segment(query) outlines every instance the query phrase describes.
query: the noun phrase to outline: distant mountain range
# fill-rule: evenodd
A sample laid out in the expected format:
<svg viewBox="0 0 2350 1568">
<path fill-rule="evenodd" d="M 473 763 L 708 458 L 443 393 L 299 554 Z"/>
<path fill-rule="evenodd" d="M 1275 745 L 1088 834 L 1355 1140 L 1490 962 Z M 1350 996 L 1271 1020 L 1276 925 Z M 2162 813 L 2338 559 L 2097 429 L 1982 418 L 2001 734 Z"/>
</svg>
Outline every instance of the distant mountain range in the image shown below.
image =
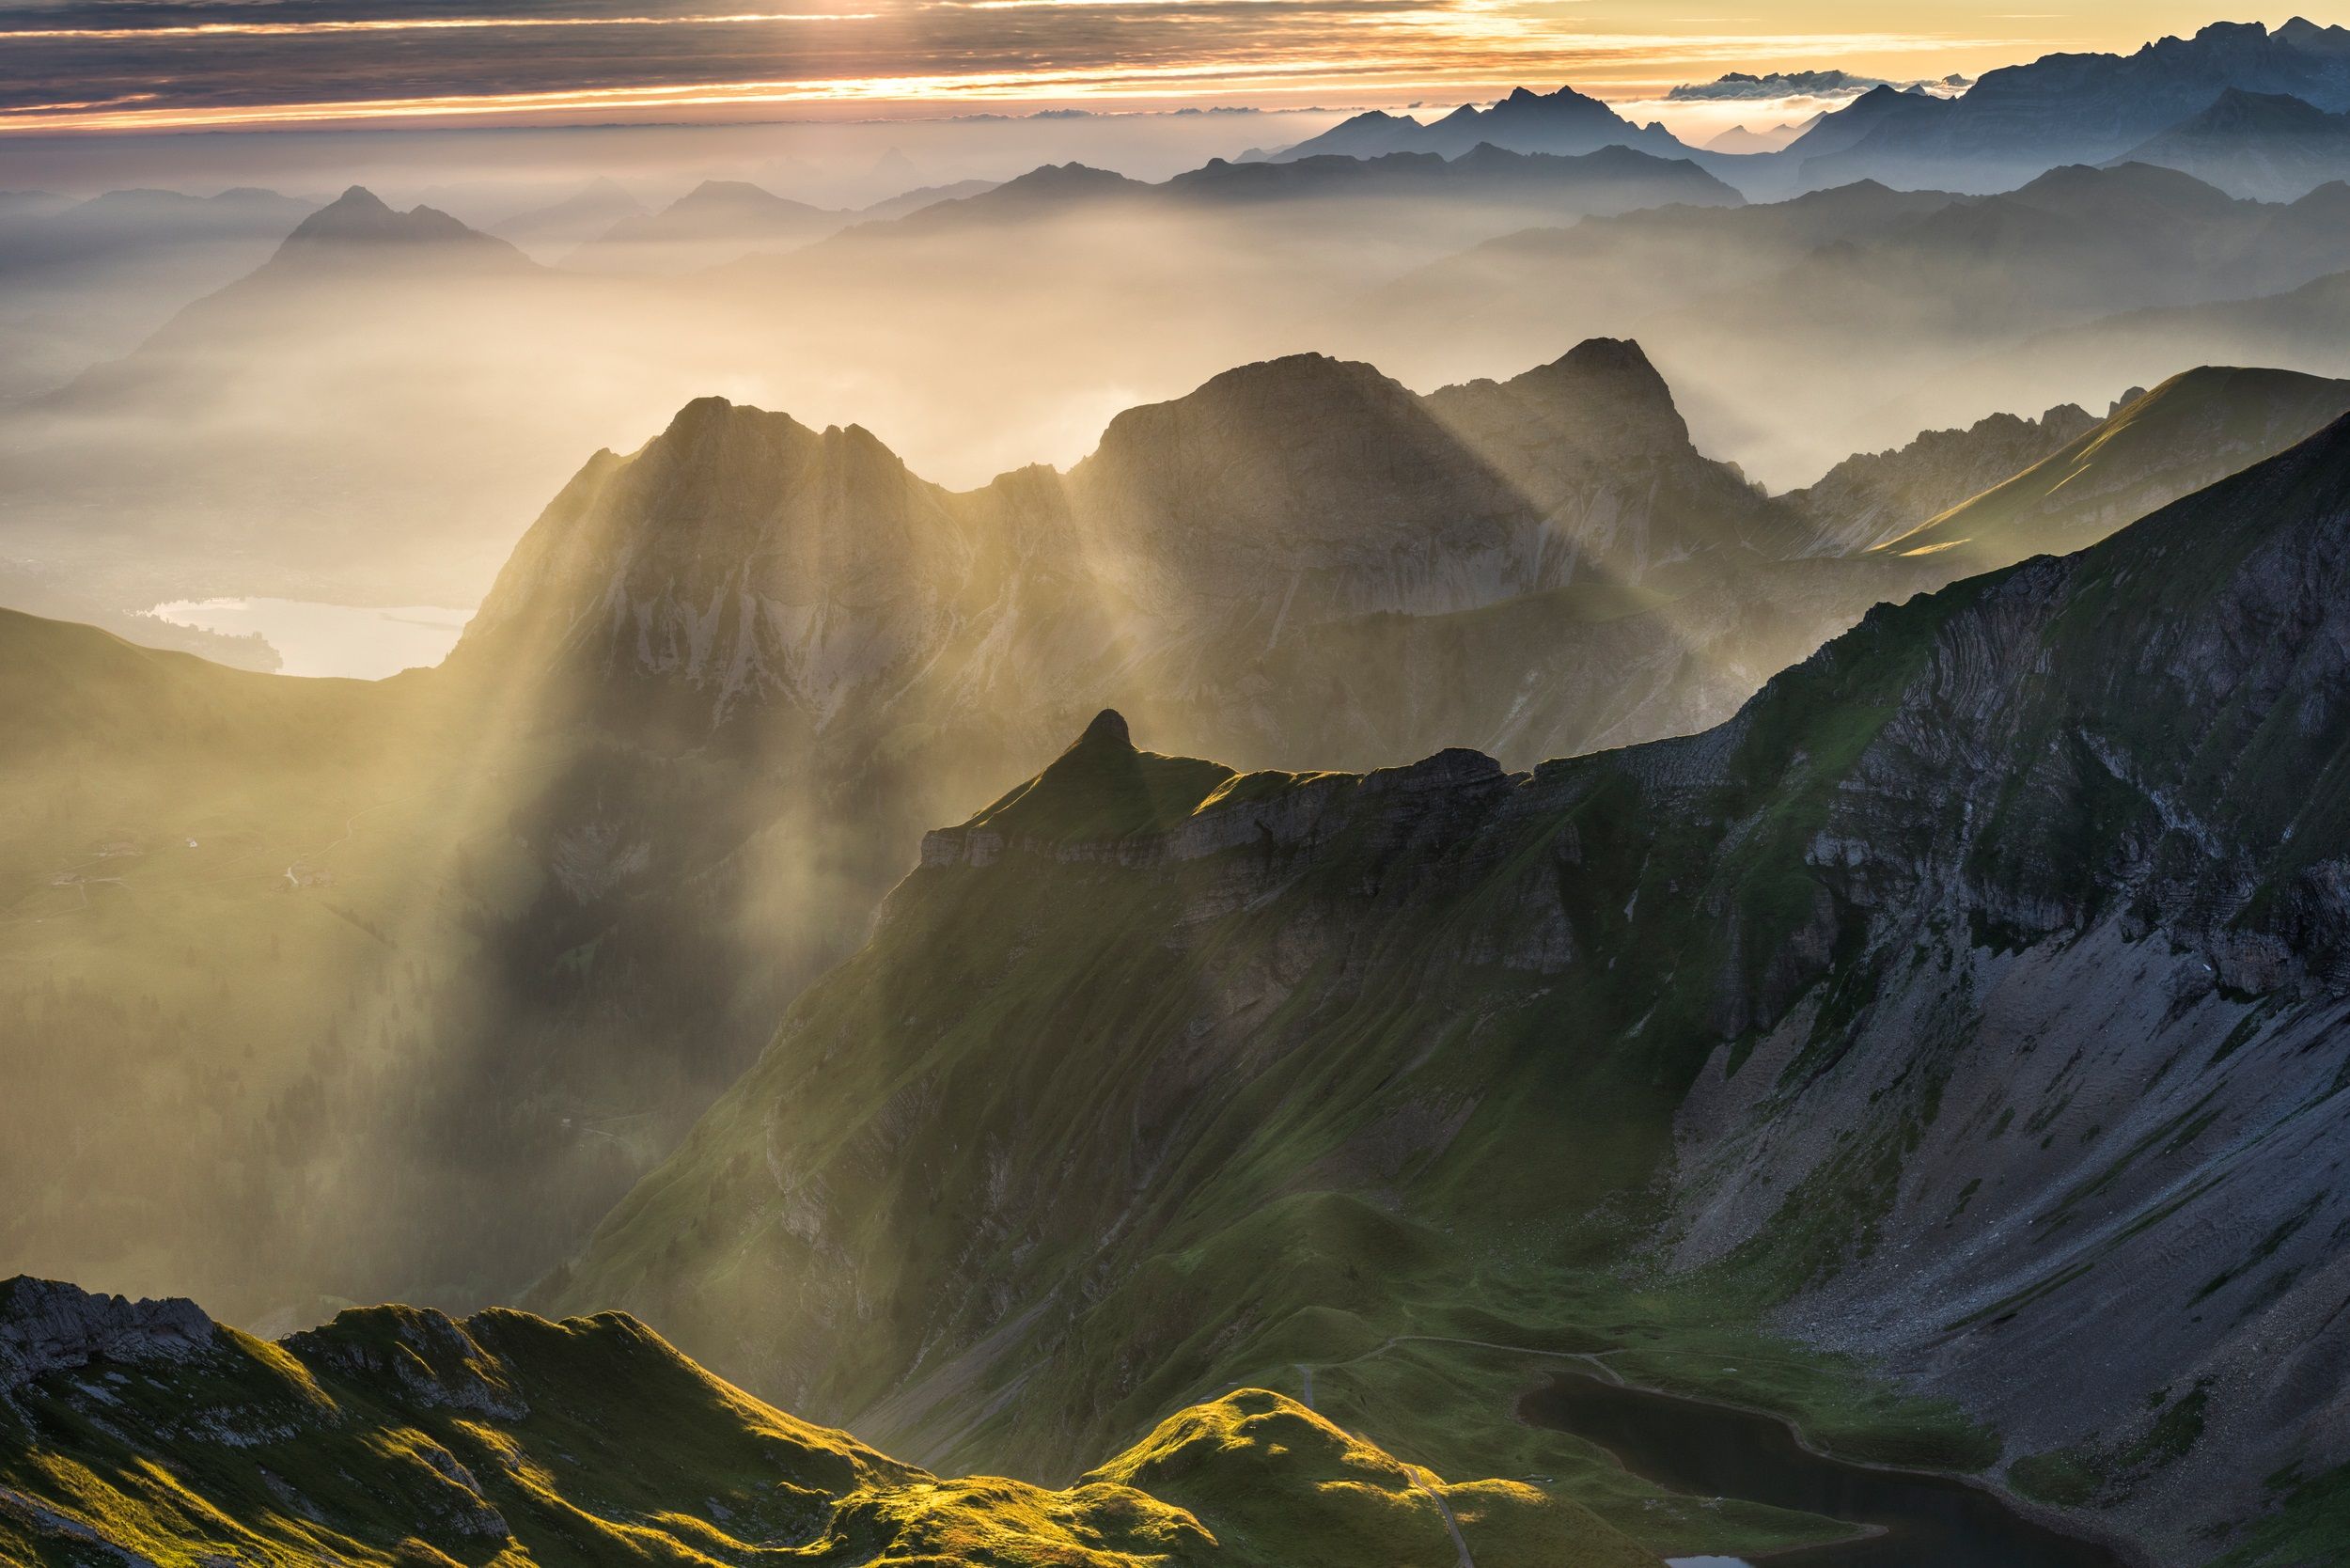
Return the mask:
<svg viewBox="0 0 2350 1568">
<path fill-rule="evenodd" d="M 2350 234 L 2350 194 L 2325 186 L 2289 206 L 2241 201 L 2173 169 L 2130 165 L 2055 169 L 2011 192 L 1977 197 L 1862 184 L 1732 210 L 1642 212 L 1496 241 L 1399 280 L 1364 303 L 1358 336 L 1409 379 L 1433 381 L 1474 373 L 1539 326 L 1632 329 L 1691 398 L 1691 419 L 1702 430 L 1754 429 L 1754 410 L 1774 410 L 1768 436 L 1736 449 L 1741 460 L 1780 482 L 1823 471 L 1857 446 L 1877 446 L 1995 407 L 2044 408 L 2062 400 L 2105 402 L 2120 388 L 2156 381 L 2183 362 L 2272 363 L 2330 375 L 2350 370 L 2324 331 L 2240 341 L 2217 326 L 2192 343 L 2149 341 L 2133 311 L 2280 293 L 2339 270 Z M 2136 348 L 2125 355 L 2024 348 L 2035 338 L 2081 329 Z M 2280 323 L 2297 313 L 2281 301 L 2270 308 Z"/>
<path fill-rule="evenodd" d="M 2241 195 L 2288 200 L 2340 174 L 2335 133 L 2276 104 L 2250 115 L 2241 98 L 2290 99 L 2325 113 L 2350 110 L 2350 29 L 2295 20 L 2272 31 L 2261 24 L 2214 24 L 2189 39 L 2165 38 L 2131 55 L 2059 55 L 1987 72 L 1977 82 L 1902 86 L 1829 71 L 1725 78 L 1713 86 L 1676 87 L 1672 96 L 1688 102 L 1868 89 L 1789 139 L 1751 138 L 1703 149 L 1690 148 L 1657 124 L 1638 125 L 1571 86 L 1542 94 L 1521 87 L 1489 107 L 1465 105 L 1429 122 L 1371 110 L 1272 156 L 1279 160 L 1329 152 L 1359 157 L 1411 150 L 1455 156 L 1481 143 L 1519 151 L 1584 153 L 1615 145 L 1697 162 L 1758 200 L 1872 179 L 1901 187 L 1987 192 L 2010 189 L 2055 166 L 2128 159 L 2151 145 L 2164 164 L 2201 146 L 2197 164 L 2178 164 Z"/>
<path fill-rule="evenodd" d="M 624 187 L 609 177 L 600 177 L 561 200 L 517 213 L 490 226 L 488 231 L 517 245 L 538 260 L 553 262 L 571 250 L 625 222 L 648 216 L 649 209 Z"/>
<path fill-rule="evenodd" d="M 2272 31 L 2260 24 L 2214 24 L 2188 39 L 2165 38 L 2131 55 L 2053 55 L 2032 63 L 1988 71 L 1961 97 L 1941 99 L 1878 89 L 1829 118 L 1778 155 L 1800 167 L 1803 183 L 1815 187 L 1866 177 L 1896 183 L 1974 191 L 2002 189 L 2056 165 L 2111 161 L 2164 133 L 2202 117 L 2228 92 L 2290 96 L 2327 111 L 2350 110 L 2350 29 L 2295 20 Z"/>
<path fill-rule="evenodd" d="M 831 409 L 889 406 L 929 465 L 966 484 L 1034 455 L 1045 428 L 1063 457 L 1134 389 L 1182 388 L 1234 362 L 1299 341 L 1332 343 L 1427 387 L 1521 368 L 1527 342 L 1637 336 L 1671 378 L 1705 443 L 1778 488 L 1808 482 L 1848 455 L 2001 408 L 2099 405 L 2186 362 L 2270 363 L 2328 375 L 2350 368 L 2327 334 L 2292 331 L 2137 353 L 2113 371 L 2020 346 L 2113 316 L 2294 290 L 2338 264 L 2350 211 L 2324 189 L 2289 207 L 2236 202 L 2178 172 L 2138 165 L 2056 172 L 2016 192 L 1982 199 L 1863 184 L 1757 206 L 1689 163 L 1614 148 L 1576 158 L 1484 151 L 1209 166 L 1155 185 L 1079 168 L 1051 169 L 774 255 L 740 256 L 686 278 L 548 267 L 427 209 L 401 215 L 364 193 L 348 195 L 250 277 L 192 305 L 138 350 L 5 419 L 0 448 L 11 487 L 10 550 L 46 570 L 84 573 L 87 603 L 120 611 L 227 588 L 332 599 L 363 580 L 414 603 L 478 600 L 525 517 L 572 465 L 579 431 L 641 431 L 705 386 L 752 381 L 760 400 Z M 838 300 L 890 298 L 891 310 L 785 311 L 776 303 L 819 291 Z M 1086 342 L 1083 407 L 1043 344 Z"/>
<path fill-rule="evenodd" d="M 1744 200 L 1734 189 L 1687 162 L 1609 144 L 1575 154 L 1510 150 L 1480 142 L 1450 156 L 1429 151 L 1306 154 L 1277 163 L 1234 163 L 1220 159 L 1154 184 L 1076 165 L 1042 168 L 970 197 L 933 205 L 911 215 L 906 224 L 860 229 L 854 238 L 868 243 L 890 243 L 904 234 L 1125 210 L 1205 214 L 1230 212 L 1306 223 L 1326 222 L 1325 204 L 1408 203 L 1428 218 L 1466 217 L 1476 208 L 1474 232 L 1670 205 L 1738 205 Z M 1392 210 L 1365 207 L 1356 222 L 1395 227 Z"/>
<path fill-rule="evenodd" d="M 186 301 L 218 289 L 262 263 L 314 204 L 267 191 L 235 188 L 203 198 L 169 191 L 125 190 L 77 202 L 15 193 L 16 200 L 0 199 L 0 403 L 47 393 L 101 360 L 126 353 Z"/>
<path fill-rule="evenodd" d="M 1666 100 L 1676 102 L 1733 102 L 1748 101 L 1774 102 L 1793 98 L 1851 98 L 1879 87 L 1955 93 L 1972 85 L 1966 77 L 1955 75 L 1931 82 L 1896 83 L 1835 69 L 1762 73 L 1730 72 L 1708 83 L 1679 85 L 1666 92 Z"/>
<path fill-rule="evenodd" d="M 1322 155 L 1371 158 L 1400 152 L 1419 152 L 1452 158 L 1485 145 L 1514 152 L 1578 156 L 1619 146 L 1670 159 L 1689 157 L 1694 150 L 1658 125 L 1636 126 L 1602 102 L 1563 86 L 1549 94 L 1537 94 L 1522 86 L 1486 109 L 1465 104 L 1425 125 L 1408 117 L 1370 110 L 1275 155 L 1281 162 Z"/>
<path fill-rule="evenodd" d="M 659 212 L 625 217 L 564 259 L 567 264 L 593 270 L 684 271 L 716 264 L 760 249 L 791 249 L 834 233 L 854 220 L 852 216 L 776 196 L 756 185 L 740 180 L 708 180 Z"/>
<path fill-rule="evenodd" d="M 2350 113 L 2330 114 L 2297 98 L 2252 93 L 2232 88 L 2201 114 L 2153 137 L 2125 154 L 2126 160 L 2178 168 L 2222 189 L 2264 200 L 2294 200 L 2319 187 L 2350 178 Z"/>
</svg>

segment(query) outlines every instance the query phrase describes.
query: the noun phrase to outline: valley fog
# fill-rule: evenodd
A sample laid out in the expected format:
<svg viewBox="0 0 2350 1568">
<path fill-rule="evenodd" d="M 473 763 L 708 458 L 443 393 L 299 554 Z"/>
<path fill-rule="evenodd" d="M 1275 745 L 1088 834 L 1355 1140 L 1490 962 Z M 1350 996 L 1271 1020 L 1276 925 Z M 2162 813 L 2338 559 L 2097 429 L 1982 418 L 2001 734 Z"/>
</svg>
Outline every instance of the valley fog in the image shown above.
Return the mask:
<svg viewBox="0 0 2350 1568">
<path fill-rule="evenodd" d="M 102 244 L 117 271 L 79 272 L 67 320 L 116 321 L 121 300 L 150 304 L 167 274 L 195 294 L 133 347 L 93 337 L 22 360 L 0 437 L 12 572 L 72 586 L 76 602 L 125 614 L 168 600 L 252 593 L 337 603 L 474 604 L 537 509 L 598 447 L 633 451 L 691 398 L 713 393 L 823 425 L 862 425 L 930 480 L 967 490 L 1016 467 L 1080 459 L 1120 409 L 1180 395 L 1228 367 L 1308 350 L 1365 360 L 1417 388 L 1516 373 L 1590 337 L 1637 337 L 1668 375 L 1703 448 L 1778 492 L 1810 483 L 1847 454 L 1898 446 L 1921 430 L 2074 402 L 2099 408 L 2195 363 L 2240 360 L 2331 373 L 2343 368 L 2335 336 L 2264 321 L 2259 303 L 2331 276 L 2349 217 L 2329 191 L 2290 204 L 2237 202 L 2169 170 L 2060 171 L 2005 196 L 1962 197 L 1857 185 L 1755 204 L 1703 170 L 1618 149 L 1573 159 L 1487 150 L 1447 164 L 1430 155 L 1203 166 L 1152 184 L 1073 164 L 916 189 L 911 212 L 817 207 L 740 183 L 701 183 L 651 209 L 614 182 L 571 187 L 577 212 L 519 227 L 520 243 L 354 191 L 290 224 L 287 200 L 233 215 L 251 271 L 223 283 L 228 241 L 184 239 L 188 212 L 116 215 Z M 57 215 L 17 222 L 36 238 Z"/>
<path fill-rule="evenodd" d="M 1555 85 L 1434 107 L 905 114 L 890 120 L 0 135 L 0 1560 L 523 1561 L 859 1553 L 858 1560 L 1363 1568 L 1412 1529 L 1413 1558 L 1626 1567 L 1848 1550 L 1856 1534 L 1952 1515 L 2063 1560 L 2300 1568 L 2348 1540 L 2338 1304 L 2350 726 L 2350 31 L 2293 21 L 1964 74 L 1744 73 L 1611 102 Z M 1811 1453 L 1780 1466 L 1634 1466 L 1557 1391 Z M 661 1414 L 658 1466 L 615 1477 L 619 1390 Z M 1783 1498 L 1688 1492 L 1712 1473 L 1798 1478 Z"/>
</svg>

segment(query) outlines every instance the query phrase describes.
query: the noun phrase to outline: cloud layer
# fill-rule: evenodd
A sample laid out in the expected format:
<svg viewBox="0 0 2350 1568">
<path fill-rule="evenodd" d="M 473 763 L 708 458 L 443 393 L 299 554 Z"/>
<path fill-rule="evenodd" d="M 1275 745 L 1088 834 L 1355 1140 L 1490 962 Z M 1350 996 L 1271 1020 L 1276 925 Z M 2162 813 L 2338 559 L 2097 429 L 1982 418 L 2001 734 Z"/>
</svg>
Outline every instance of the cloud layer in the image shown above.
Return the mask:
<svg viewBox="0 0 2350 1568">
<path fill-rule="evenodd" d="M 0 130 L 86 131 L 335 122 L 652 118 L 905 105 L 937 108 L 1020 102 L 1138 106 L 1213 101 L 1279 104 L 1389 102 L 1433 92 L 1458 102 L 1522 84 L 1622 85 L 1632 97 L 1739 67 L 1868 66 L 1906 80 L 2036 53 L 2045 29 L 1957 14 L 1932 27 L 1922 7 L 1904 8 L 1903 31 L 1850 29 L 1854 8 L 1824 0 L 1775 4 L 1776 16 L 1686 21 L 1660 0 L 1622 0 L 1602 15 L 1595 0 L 802 0 L 797 6 L 702 0 L 26 0 L 0 6 Z"/>
</svg>

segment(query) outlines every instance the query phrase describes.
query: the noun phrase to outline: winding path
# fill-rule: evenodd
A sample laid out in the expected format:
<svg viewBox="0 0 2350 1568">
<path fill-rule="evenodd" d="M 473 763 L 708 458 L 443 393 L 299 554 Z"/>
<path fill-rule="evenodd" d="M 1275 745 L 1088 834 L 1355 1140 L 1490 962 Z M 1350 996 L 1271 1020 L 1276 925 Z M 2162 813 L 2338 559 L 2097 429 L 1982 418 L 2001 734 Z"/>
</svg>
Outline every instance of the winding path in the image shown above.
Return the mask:
<svg viewBox="0 0 2350 1568">
<path fill-rule="evenodd" d="M 1458 1556 L 1456 1568 L 1478 1568 L 1451 1510 L 1438 1488 L 1430 1484 L 1423 1472 L 1417 1466 L 1405 1466 L 1406 1472 L 1413 1483 L 1434 1505 L 1455 1546 Z"/>
</svg>

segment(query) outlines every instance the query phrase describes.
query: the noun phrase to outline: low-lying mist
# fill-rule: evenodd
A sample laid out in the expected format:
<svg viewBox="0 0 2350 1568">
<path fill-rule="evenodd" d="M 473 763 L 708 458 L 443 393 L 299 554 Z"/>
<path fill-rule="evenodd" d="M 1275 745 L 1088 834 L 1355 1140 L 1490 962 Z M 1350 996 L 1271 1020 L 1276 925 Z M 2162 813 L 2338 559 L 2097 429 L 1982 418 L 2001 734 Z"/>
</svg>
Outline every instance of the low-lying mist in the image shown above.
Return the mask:
<svg viewBox="0 0 2350 1568">
<path fill-rule="evenodd" d="M 1479 152 L 1447 166 L 1429 159 L 1211 166 L 1160 185 L 1065 166 L 809 240 L 782 238 L 763 208 L 715 224 L 641 213 L 618 257 L 536 239 L 533 255 L 431 213 L 329 209 L 252 274 L 190 305 L 141 346 L 0 416 L 6 552 L 71 575 L 90 601 L 131 611 L 167 600 L 254 593 L 349 604 L 473 604 L 537 507 L 598 447 L 631 450 L 684 401 L 707 393 L 876 432 L 927 478 L 964 488 L 1031 463 L 1069 463 L 1119 408 L 1176 395 L 1228 367 L 1308 349 L 1364 358 L 1420 388 L 1514 371 L 1591 336 L 1637 337 L 1668 374 L 1706 448 L 1778 490 L 1808 483 L 1850 452 L 1893 446 L 1921 429 L 2075 401 L 2094 407 L 2203 358 L 2244 358 L 2331 373 L 2350 364 L 2322 291 L 2298 307 L 2217 306 L 2280 295 L 2333 270 L 2346 220 L 2324 191 L 2291 208 L 2234 202 L 2168 170 L 2063 171 L 2008 197 L 1965 198 L 1864 185 L 1751 207 L 1691 165 L 1638 157 L 1551 160 Z"/>
</svg>

